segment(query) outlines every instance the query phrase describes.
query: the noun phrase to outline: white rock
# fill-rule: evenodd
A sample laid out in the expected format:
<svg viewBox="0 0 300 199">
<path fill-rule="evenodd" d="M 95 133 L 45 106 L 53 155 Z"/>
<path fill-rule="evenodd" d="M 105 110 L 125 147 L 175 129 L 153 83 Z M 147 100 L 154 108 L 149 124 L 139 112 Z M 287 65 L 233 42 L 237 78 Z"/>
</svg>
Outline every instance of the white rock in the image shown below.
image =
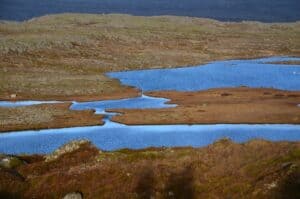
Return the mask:
<svg viewBox="0 0 300 199">
<path fill-rule="evenodd" d="M 169 191 L 168 194 L 170 196 L 174 196 L 174 193 L 171 191 Z"/>
<path fill-rule="evenodd" d="M 62 198 L 64 199 L 83 199 L 83 195 L 81 193 L 77 192 L 71 192 L 73 193 L 69 193 Z"/>
</svg>

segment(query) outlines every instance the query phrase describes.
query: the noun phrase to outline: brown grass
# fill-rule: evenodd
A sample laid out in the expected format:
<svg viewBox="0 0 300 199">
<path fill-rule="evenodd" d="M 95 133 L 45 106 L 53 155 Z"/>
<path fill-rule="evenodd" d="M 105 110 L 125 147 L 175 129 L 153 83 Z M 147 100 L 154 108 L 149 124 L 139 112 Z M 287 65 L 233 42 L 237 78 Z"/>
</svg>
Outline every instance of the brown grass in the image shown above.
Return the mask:
<svg viewBox="0 0 300 199">
<path fill-rule="evenodd" d="M 70 103 L 61 103 L 57 104 L 47 104 L 28 106 L 22 107 L 8 108 L 4 108 L 0 107 L 0 132 L 12 131 L 23 130 L 48 129 L 49 128 L 60 128 L 69 127 L 82 126 L 103 125 L 103 120 L 102 122 L 103 116 L 101 115 L 95 115 L 93 110 L 89 110 L 79 111 L 69 110 Z"/>
<path fill-rule="evenodd" d="M 69 192 L 80 191 L 87 198 L 158 198 L 269 198 L 298 198 L 300 193 L 299 188 L 299 181 L 300 147 L 299 143 L 289 143 L 285 142 L 275 143 L 257 140 L 248 142 L 244 144 L 236 144 L 225 139 L 203 148 L 157 148 L 138 150 L 123 150 L 112 152 L 103 152 L 90 145 L 84 145 L 80 149 L 64 155 L 54 161 L 48 162 L 42 161 L 38 158 L 33 158 L 30 163 L 19 167 L 15 170 L 0 170 L 0 193 L 8 198 L 61 198 Z"/>
<path fill-rule="evenodd" d="M 148 92 L 147 95 L 171 99 L 171 103 L 179 105 L 175 108 L 153 109 L 111 109 L 108 111 L 123 113 L 113 117 L 112 120 L 118 122 L 130 125 L 141 124 L 212 124 L 223 123 L 238 124 L 242 123 L 251 124 L 300 124 L 300 108 L 297 106 L 300 101 L 300 92 L 296 91 L 286 91 L 271 89 L 258 89 L 243 87 L 238 88 L 218 89 L 212 89 L 204 91 L 192 92 L 160 91 L 162 92 Z"/>
<path fill-rule="evenodd" d="M 129 87 L 121 86 L 118 81 L 109 79 L 104 75 L 105 72 L 137 69 L 171 67 L 194 65 L 216 60 L 262 57 L 266 56 L 283 55 L 300 56 L 300 23 L 274 24 L 269 24 L 253 22 L 229 23 L 206 19 L 167 16 L 155 17 L 143 17 L 122 15 L 60 14 L 41 17 L 20 23 L 12 22 L 6 22 L 0 23 L 0 100 L 11 100 L 11 94 L 17 94 L 17 100 L 22 99 L 98 100 L 105 98 L 120 98 L 138 96 L 138 90 Z"/>
</svg>

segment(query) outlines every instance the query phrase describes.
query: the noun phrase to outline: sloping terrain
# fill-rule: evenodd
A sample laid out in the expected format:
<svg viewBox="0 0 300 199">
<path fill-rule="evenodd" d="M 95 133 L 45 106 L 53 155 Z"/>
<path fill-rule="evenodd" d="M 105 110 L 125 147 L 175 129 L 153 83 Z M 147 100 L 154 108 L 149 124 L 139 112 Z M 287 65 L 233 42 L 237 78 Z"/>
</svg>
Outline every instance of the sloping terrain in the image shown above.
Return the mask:
<svg viewBox="0 0 300 199">
<path fill-rule="evenodd" d="M 0 22 L 0 100 L 19 100 L 23 99 L 41 100 L 73 100 L 86 101 L 113 98 L 122 98 L 136 96 L 140 93 L 136 89 L 120 85 L 118 81 L 107 78 L 104 74 L 106 72 L 150 68 L 175 67 L 201 64 L 216 60 L 263 57 L 278 55 L 300 56 L 300 23 L 282 23 L 272 24 L 252 22 L 229 23 L 206 19 L 168 16 L 154 17 L 141 17 L 125 15 L 60 14 L 41 17 L 20 23 L 14 22 Z"/>
<path fill-rule="evenodd" d="M 300 144 L 284 142 L 273 143 L 259 140 L 250 141 L 244 144 L 237 144 L 225 139 L 203 148 L 153 148 L 142 150 L 122 150 L 111 152 L 100 151 L 88 142 L 84 141 L 73 142 L 46 156 L 38 155 L 16 157 L 25 162 L 19 165 L 15 163 L 13 167 L 0 169 L 0 198 L 62 198 L 65 194 L 76 191 L 82 193 L 85 198 L 184 198 L 282 198 L 295 199 L 300 197 Z"/>
</svg>

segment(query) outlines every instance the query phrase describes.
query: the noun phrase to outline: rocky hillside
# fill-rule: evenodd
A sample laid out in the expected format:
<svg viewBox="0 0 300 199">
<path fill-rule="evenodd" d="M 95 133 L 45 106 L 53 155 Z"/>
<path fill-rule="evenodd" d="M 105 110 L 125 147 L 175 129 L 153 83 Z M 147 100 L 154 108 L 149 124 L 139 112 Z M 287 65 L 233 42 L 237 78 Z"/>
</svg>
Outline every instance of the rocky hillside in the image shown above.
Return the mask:
<svg viewBox="0 0 300 199">
<path fill-rule="evenodd" d="M 87 141 L 75 141 L 62 147 L 50 155 L 12 156 L 0 155 L 0 198 L 62 198 L 67 195 L 82 198 L 129 198 L 265 198 L 282 198 L 295 199 L 300 197 L 300 143 L 291 143 L 285 142 L 275 143 L 259 140 L 255 140 L 242 144 L 237 144 L 225 139 L 203 148 L 152 148 L 141 150 L 122 150 L 111 152 L 101 151 Z"/>
</svg>

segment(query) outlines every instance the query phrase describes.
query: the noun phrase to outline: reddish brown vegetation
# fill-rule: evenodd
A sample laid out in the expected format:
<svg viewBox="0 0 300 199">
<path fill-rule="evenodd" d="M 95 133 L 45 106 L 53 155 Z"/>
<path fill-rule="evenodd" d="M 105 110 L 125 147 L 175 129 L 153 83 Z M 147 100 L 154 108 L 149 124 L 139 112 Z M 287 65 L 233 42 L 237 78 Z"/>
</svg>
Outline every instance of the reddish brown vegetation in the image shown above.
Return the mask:
<svg viewBox="0 0 300 199">
<path fill-rule="evenodd" d="M 8 198 L 61 198 L 69 192 L 80 191 L 87 198 L 159 198 L 287 198 L 292 199 L 300 196 L 299 186 L 300 172 L 300 143 L 274 143 L 256 140 L 243 144 L 236 144 L 226 140 L 221 140 L 214 144 L 204 148 L 156 148 L 140 150 L 123 150 L 112 152 L 101 152 L 93 146 L 88 144 L 82 145 L 80 149 L 64 155 L 53 161 L 45 162 L 39 156 L 21 158 L 25 160 L 30 160 L 28 164 L 19 167 L 15 170 L 0 170 L 0 196 Z"/>
<path fill-rule="evenodd" d="M 119 109 L 109 110 L 123 114 L 115 116 L 111 120 L 118 122 L 131 125 L 138 124 L 204 124 L 227 123 L 247 123 L 262 124 L 266 123 L 275 124 L 300 124 L 300 108 L 297 106 L 300 102 L 300 91 L 286 91 L 271 89 L 256 89 L 244 87 L 239 88 L 212 89 L 204 91 L 194 92 L 180 92 L 172 91 L 150 92 L 146 93 L 147 95 L 171 99 L 171 103 L 177 104 L 178 106 L 174 108 L 158 109 L 131 110 L 125 109 Z"/>
</svg>

